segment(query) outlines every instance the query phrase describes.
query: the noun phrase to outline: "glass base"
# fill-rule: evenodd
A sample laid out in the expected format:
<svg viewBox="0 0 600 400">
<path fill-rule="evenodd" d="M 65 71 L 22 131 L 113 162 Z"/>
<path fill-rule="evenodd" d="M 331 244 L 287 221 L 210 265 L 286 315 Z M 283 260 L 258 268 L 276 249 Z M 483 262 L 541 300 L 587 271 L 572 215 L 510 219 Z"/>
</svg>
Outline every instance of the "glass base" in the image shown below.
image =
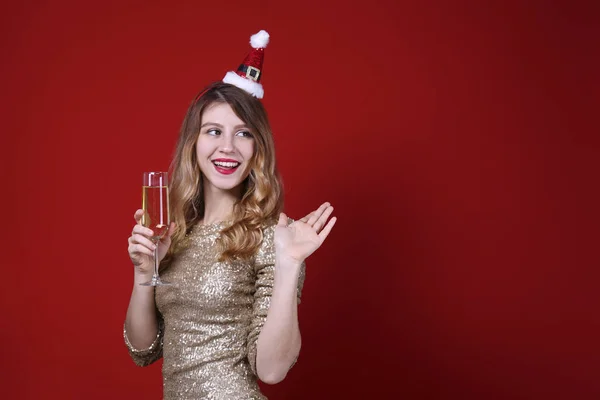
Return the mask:
<svg viewBox="0 0 600 400">
<path fill-rule="evenodd" d="M 140 283 L 141 286 L 168 286 L 173 285 L 169 282 L 163 281 L 158 277 L 154 277 L 149 281 L 144 283 Z"/>
</svg>

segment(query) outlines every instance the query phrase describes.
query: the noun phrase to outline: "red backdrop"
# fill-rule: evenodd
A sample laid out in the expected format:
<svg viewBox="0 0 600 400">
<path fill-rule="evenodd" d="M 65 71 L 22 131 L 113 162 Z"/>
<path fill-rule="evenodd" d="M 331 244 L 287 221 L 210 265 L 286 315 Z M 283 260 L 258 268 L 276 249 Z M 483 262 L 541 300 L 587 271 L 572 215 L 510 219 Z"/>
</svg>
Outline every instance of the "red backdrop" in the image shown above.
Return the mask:
<svg viewBox="0 0 600 400">
<path fill-rule="evenodd" d="M 594 7 L 554 2 L 398 2 L 378 0 L 352 5 L 346 1 L 324 2 L 143 2 L 29 1 L 4 5 L 0 18 L 2 53 L 2 180 L 4 252 L 0 296 L 2 303 L 2 397 L 25 399 L 161 399 L 160 363 L 142 370 L 130 361 L 122 341 L 122 324 L 132 285 L 132 272 L 126 249 L 134 211 L 141 205 L 141 172 L 167 168 L 186 107 L 200 88 L 239 64 L 248 50 L 248 36 L 265 28 L 272 36 L 264 67 L 265 102 L 275 132 L 279 163 L 285 180 L 288 214 L 297 218 L 324 201 L 332 201 L 340 221 L 324 247 L 308 260 L 308 274 L 300 312 L 303 346 L 299 361 L 282 384 L 262 387 L 272 399 L 394 398 L 413 399 L 593 399 L 600 397 L 600 303 L 597 290 L 598 193 L 597 184 L 598 130 L 590 116 L 598 105 L 598 26 Z"/>
</svg>

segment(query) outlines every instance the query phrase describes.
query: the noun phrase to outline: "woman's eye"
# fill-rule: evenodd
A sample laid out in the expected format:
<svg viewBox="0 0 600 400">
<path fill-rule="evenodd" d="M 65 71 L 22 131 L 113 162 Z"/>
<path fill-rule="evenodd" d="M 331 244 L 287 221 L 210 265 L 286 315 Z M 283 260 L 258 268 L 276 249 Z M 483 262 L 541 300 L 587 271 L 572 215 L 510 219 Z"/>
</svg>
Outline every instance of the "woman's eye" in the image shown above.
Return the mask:
<svg viewBox="0 0 600 400">
<path fill-rule="evenodd" d="M 238 134 L 239 136 L 248 137 L 250 138 L 253 137 L 251 133 L 248 131 L 242 131 L 238 132 Z"/>
<path fill-rule="evenodd" d="M 219 130 L 215 129 L 209 129 L 206 133 L 210 135 L 217 136 L 215 135 L 220 135 L 221 132 Z"/>
</svg>

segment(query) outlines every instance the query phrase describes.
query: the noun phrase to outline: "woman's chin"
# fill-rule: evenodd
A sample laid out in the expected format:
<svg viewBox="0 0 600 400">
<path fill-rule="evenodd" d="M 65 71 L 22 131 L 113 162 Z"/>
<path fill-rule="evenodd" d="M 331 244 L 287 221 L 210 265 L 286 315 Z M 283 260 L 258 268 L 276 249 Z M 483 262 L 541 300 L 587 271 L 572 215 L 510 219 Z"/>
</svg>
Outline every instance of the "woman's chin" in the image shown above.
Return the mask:
<svg viewBox="0 0 600 400">
<path fill-rule="evenodd" d="M 210 182 L 210 186 L 219 191 L 230 192 L 235 190 L 241 188 L 243 182 L 238 180 L 233 181 L 233 180 L 228 181 L 228 180 L 222 181 L 224 180 L 216 180 Z"/>
</svg>

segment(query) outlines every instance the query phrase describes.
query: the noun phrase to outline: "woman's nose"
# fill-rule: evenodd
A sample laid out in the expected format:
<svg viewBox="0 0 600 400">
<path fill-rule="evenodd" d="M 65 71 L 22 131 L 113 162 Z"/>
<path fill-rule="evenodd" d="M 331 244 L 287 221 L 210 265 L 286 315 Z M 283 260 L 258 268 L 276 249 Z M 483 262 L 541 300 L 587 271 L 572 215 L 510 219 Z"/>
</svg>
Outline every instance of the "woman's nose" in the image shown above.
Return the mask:
<svg viewBox="0 0 600 400">
<path fill-rule="evenodd" d="M 225 153 L 229 153 L 233 151 L 234 147 L 233 140 L 234 140 L 233 135 L 227 134 L 222 134 L 221 137 L 220 150 Z"/>
</svg>

